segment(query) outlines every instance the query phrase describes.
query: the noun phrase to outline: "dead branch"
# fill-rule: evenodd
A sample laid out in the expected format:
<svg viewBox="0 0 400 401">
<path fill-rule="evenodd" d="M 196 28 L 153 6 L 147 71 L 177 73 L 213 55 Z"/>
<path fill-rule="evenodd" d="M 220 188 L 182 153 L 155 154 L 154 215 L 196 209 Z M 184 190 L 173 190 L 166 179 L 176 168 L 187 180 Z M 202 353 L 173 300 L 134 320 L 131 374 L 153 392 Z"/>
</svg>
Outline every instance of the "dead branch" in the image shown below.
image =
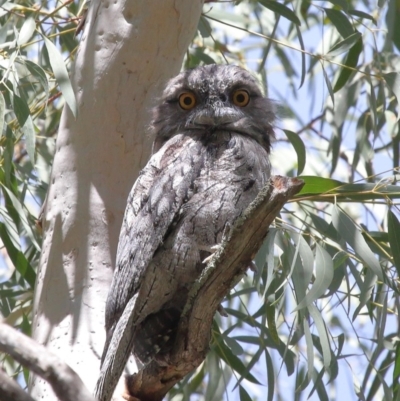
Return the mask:
<svg viewBox="0 0 400 401">
<path fill-rule="evenodd" d="M 127 390 L 129 394 L 125 399 L 145 401 L 161 401 L 171 387 L 202 363 L 208 351 L 213 318 L 216 311 L 221 302 L 235 284 L 239 281 L 259 249 L 268 232 L 269 227 L 285 203 L 302 189 L 304 183 L 300 179 L 276 176 L 271 178 L 270 183 L 264 188 L 223 240 L 220 248 L 214 255 L 190 292 L 188 300 L 180 322 L 174 348 L 164 357 L 162 362 L 154 360 L 142 370 L 127 378 Z"/>
</svg>

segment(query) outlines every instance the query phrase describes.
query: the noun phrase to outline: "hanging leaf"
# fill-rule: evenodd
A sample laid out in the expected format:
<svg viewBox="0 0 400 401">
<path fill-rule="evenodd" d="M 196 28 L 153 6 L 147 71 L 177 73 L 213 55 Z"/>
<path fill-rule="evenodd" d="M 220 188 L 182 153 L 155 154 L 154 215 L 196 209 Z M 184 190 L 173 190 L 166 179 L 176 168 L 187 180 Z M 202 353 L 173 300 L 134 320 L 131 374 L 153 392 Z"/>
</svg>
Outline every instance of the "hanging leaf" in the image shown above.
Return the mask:
<svg viewBox="0 0 400 401">
<path fill-rule="evenodd" d="M 354 72 L 351 68 L 355 68 L 358 64 L 359 57 L 363 49 L 363 42 L 361 37 L 358 40 L 350 50 L 348 54 L 344 63 L 348 68 L 342 67 L 338 78 L 335 84 L 333 89 L 335 93 L 341 89 L 348 81 L 350 77 Z"/>
<path fill-rule="evenodd" d="M 0 90 L 0 138 L 3 134 L 3 132 L 5 121 L 5 111 L 6 107 L 4 97 Z"/>
<path fill-rule="evenodd" d="M 62 92 L 65 99 L 71 111 L 75 118 L 77 115 L 77 107 L 75 95 L 72 86 L 64 61 L 61 55 L 56 47 L 47 37 L 43 36 L 48 54 L 49 55 L 49 59 L 53 72 Z"/>
<path fill-rule="evenodd" d="M 48 98 L 49 89 L 48 80 L 45 71 L 37 64 L 27 59 L 26 59 L 22 61 L 26 67 L 29 71 L 39 82 L 43 89 L 44 89 L 46 98 Z"/>
<path fill-rule="evenodd" d="M 336 44 L 328 51 L 327 55 L 334 56 L 340 55 L 341 54 L 347 51 L 353 47 L 362 37 L 362 36 L 359 32 L 355 32 L 343 40 Z M 362 51 L 362 46 L 361 49 Z"/>
<path fill-rule="evenodd" d="M 270 10 L 275 12 L 279 15 L 287 19 L 300 27 L 301 23 L 299 19 L 293 11 L 283 4 L 273 0 L 258 0 L 259 3 Z"/>
<path fill-rule="evenodd" d="M 388 230 L 389 242 L 393 257 L 395 267 L 397 271 L 398 277 L 400 277 L 400 224 L 397 218 L 390 209 L 387 216 L 388 222 Z"/>
<path fill-rule="evenodd" d="M 17 41 L 17 46 L 21 46 L 28 42 L 32 36 L 35 31 L 36 27 L 36 23 L 33 17 L 28 17 L 23 24 L 20 30 Z"/>
<path fill-rule="evenodd" d="M 350 36 L 354 33 L 354 29 L 352 25 L 352 24 L 344 13 L 338 10 L 334 9 L 332 9 L 324 8 L 325 11 L 327 16 L 331 21 L 338 31 L 343 38 L 346 38 Z"/>
<path fill-rule="evenodd" d="M 33 166 L 35 163 L 35 132 L 33 122 L 31 116 L 29 115 L 25 122 L 25 123 L 22 128 L 22 131 L 24 135 L 25 139 L 26 150 Z"/>
<path fill-rule="evenodd" d="M 332 217 L 332 223 L 343 239 L 352 247 L 356 254 L 367 266 L 371 268 L 374 273 L 380 280 L 384 280 L 381 266 L 375 257 L 359 230 L 350 218 L 336 206 L 334 206 Z"/>
<path fill-rule="evenodd" d="M 291 131 L 284 129 L 285 134 L 295 150 L 297 155 L 298 167 L 298 173 L 296 174 L 300 175 L 303 171 L 305 166 L 306 160 L 306 151 L 305 146 L 302 140 L 299 135 Z"/>
<path fill-rule="evenodd" d="M 294 310 L 295 311 L 308 306 L 322 295 L 323 295 L 328 288 L 333 278 L 334 271 L 333 267 L 333 263 L 331 258 L 329 254 L 318 244 L 316 244 L 315 276 L 315 280 L 311 288 L 304 298 L 297 306 Z"/>
<path fill-rule="evenodd" d="M 325 82 L 331 99 L 333 106 L 335 103 L 334 93 L 332 88 L 331 83 L 324 67 L 324 65 L 322 61 L 321 60 L 321 65 Z"/>
<path fill-rule="evenodd" d="M 384 78 L 386 83 L 396 97 L 398 105 L 400 105 L 400 74 L 397 72 L 389 72 L 391 73 L 383 74 L 383 78 Z M 398 120 L 400 119 L 400 113 L 398 113 L 397 121 Z"/>
<path fill-rule="evenodd" d="M 25 100 L 14 93 L 13 98 L 13 106 L 16 117 L 21 128 L 23 127 L 26 121 L 30 115 L 30 111 L 28 105 Z"/>
<path fill-rule="evenodd" d="M 329 368 L 331 361 L 331 352 L 328 335 L 325 324 L 318 309 L 312 304 L 308 305 L 308 310 L 310 314 L 313 319 L 318 332 L 322 350 L 324 366 L 327 370 Z"/>
</svg>

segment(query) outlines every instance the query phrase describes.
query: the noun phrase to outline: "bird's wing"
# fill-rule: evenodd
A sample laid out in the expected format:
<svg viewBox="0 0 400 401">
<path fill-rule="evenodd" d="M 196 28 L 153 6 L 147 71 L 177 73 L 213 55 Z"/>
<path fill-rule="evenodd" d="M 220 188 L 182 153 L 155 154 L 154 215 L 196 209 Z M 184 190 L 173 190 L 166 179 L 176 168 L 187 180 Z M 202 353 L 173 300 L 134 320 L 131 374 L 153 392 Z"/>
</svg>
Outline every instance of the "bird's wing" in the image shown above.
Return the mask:
<svg viewBox="0 0 400 401">
<path fill-rule="evenodd" d="M 195 179 L 199 174 L 202 164 L 201 144 L 187 136 L 177 135 L 165 144 L 162 149 L 153 156 L 141 173 L 130 193 L 120 235 L 117 254 L 116 267 L 106 305 L 106 323 L 107 339 L 103 354 L 104 358 L 115 327 L 130 299 L 137 293 L 147 268 L 155 252 L 160 245 L 182 204 L 191 197 L 191 188 Z"/>
</svg>

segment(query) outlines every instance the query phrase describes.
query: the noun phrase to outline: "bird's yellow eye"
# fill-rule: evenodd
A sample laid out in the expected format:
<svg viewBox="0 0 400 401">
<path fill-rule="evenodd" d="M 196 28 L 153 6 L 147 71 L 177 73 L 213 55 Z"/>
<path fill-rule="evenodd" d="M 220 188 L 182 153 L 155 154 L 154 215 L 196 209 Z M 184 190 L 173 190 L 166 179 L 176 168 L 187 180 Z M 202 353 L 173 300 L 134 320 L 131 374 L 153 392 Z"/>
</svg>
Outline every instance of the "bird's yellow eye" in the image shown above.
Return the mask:
<svg viewBox="0 0 400 401">
<path fill-rule="evenodd" d="M 179 104 L 182 109 L 186 110 L 190 110 L 195 107 L 196 103 L 196 99 L 193 93 L 187 92 L 183 93 L 179 96 Z"/>
<path fill-rule="evenodd" d="M 250 98 L 249 93 L 245 90 L 236 90 L 233 94 L 232 100 L 235 106 L 243 107 L 247 106 L 250 100 Z"/>
</svg>

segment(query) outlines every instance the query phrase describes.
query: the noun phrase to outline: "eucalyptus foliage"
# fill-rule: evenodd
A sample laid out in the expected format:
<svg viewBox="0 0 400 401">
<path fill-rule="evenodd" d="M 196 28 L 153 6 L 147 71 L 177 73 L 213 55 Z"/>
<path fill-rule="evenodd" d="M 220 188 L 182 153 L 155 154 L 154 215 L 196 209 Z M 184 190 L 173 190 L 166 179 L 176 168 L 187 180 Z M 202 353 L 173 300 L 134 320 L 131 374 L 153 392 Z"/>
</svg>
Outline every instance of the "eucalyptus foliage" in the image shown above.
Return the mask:
<svg viewBox="0 0 400 401">
<path fill-rule="evenodd" d="M 168 398 L 172 400 L 298 400 L 305 399 L 334 400 L 344 396 L 346 400 L 399 400 L 400 353 L 398 307 L 400 260 L 399 179 L 400 5 L 396 0 L 379 0 L 377 4 L 365 0 L 297 1 L 250 0 L 231 2 L 206 2 L 196 36 L 187 52 L 184 68 L 211 63 L 235 63 L 251 69 L 264 82 L 268 95 L 275 100 L 279 114 L 272 163 L 277 174 L 302 177 L 306 184 L 301 193 L 285 207 L 255 259 L 258 272 L 249 274 L 232 292 L 225 304 L 228 318 L 216 316 L 210 353 L 203 365 L 173 389 Z M 0 235 L 2 242 L 3 265 L 0 288 L 0 311 L 6 321 L 29 334 L 36 269 L 40 255 L 41 231 L 38 217 L 48 184 L 60 112 L 65 103 L 75 112 L 75 100 L 68 76 L 79 41 L 75 33 L 82 5 L 73 1 L 32 3 L 4 1 L 0 7 L 0 180 L 2 199 L 0 206 Z M 4 365 L 10 374 L 21 372 L 13 361 L 4 357 Z"/>
</svg>

